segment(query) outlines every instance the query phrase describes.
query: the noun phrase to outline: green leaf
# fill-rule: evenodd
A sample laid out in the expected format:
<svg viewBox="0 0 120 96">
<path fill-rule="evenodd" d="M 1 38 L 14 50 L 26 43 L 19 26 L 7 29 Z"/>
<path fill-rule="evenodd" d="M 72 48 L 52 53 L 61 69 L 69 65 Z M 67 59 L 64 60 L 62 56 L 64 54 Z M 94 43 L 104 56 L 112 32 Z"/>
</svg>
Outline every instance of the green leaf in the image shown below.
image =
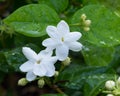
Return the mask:
<svg viewBox="0 0 120 96">
<path fill-rule="evenodd" d="M 86 81 L 89 77 L 90 76 L 100 75 L 105 74 L 113 74 L 114 70 L 113 72 L 112 68 L 110 69 L 107 67 L 86 67 L 88 66 L 83 67 L 77 64 L 73 64 L 67 68 L 60 74 L 58 79 L 60 83 L 60 81 L 66 81 L 65 85 L 66 87 L 71 89 L 80 90 L 82 87 L 83 89 L 83 87 L 86 82 Z"/>
<path fill-rule="evenodd" d="M 46 34 L 46 26 L 51 25 L 51 24 L 54 25 L 58 23 L 59 22 L 59 18 L 56 12 L 51 8 L 43 4 L 31 4 L 24 6 L 18 9 L 10 15 L 5 19 L 4 18 L 4 23 L 11 27 L 17 32 L 23 34 L 27 36 L 34 37 L 40 37 Z"/>
<path fill-rule="evenodd" d="M 63 11 L 67 8 L 69 1 L 70 0 L 39 0 L 39 3 L 42 4 L 46 4 L 57 11 L 58 13 L 59 11 L 59 13 Z"/>
<path fill-rule="evenodd" d="M 4 72 L 8 72 L 9 70 L 9 66 L 4 55 L 4 52 L 0 52 L 0 71 Z"/>
<path fill-rule="evenodd" d="M 20 47 L 18 48 L 16 48 L 12 50 L 4 52 L 5 57 L 7 62 L 9 65 L 9 67 L 15 68 L 12 70 L 19 71 L 19 66 L 25 62 L 27 61 L 27 60 L 23 54 L 22 52 L 22 48 Z M 40 48 L 37 46 L 33 44 L 27 44 L 26 47 L 29 47 L 38 52 Z"/>
<path fill-rule="evenodd" d="M 113 74 L 101 74 L 99 75 L 93 75 L 88 77 L 85 84 L 84 89 L 84 96 L 97 96 L 100 92 L 101 94 L 102 88 L 103 90 L 105 86 L 105 82 L 108 80 L 115 80 L 115 75 Z"/>
<path fill-rule="evenodd" d="M 85 47 L 82 51 L 83 55 L 85 60 L 88 65 L 97 66 L 106 66 L 112 61 L 113 57 L 113 56 L 115 49 L 114 47 L 100 47 L 90 44 L 86 46 Z"/>
<path fill-rule="evenodd" d="M 80 17 L 84 12 L 86 15 L 88 20 L 89 19 L 90 19 L 92 23 L 91 24 L 90 28 L 92 29 L 88 32 L 83 31 L 81 27 L 80 29 L 80 26 L 73 27 L 72 30 L 74 30 L 82 32 L 83 36 L 82 37 L 83 46 L 85 41 L 86 43 L 86 41 L 95 45 L 100 46 L 112 46 L 120 44 L 120 26 L 119 28 L 120 22 L 120 18 L 117 16 L 112 12 L 108 9 L 103 6 L 99 5 L 90 5 L 86 6 L 76 12 L 73 17 L 71 21 L 72 24 L 80 23 L 81 19 Z"/>
</svg>

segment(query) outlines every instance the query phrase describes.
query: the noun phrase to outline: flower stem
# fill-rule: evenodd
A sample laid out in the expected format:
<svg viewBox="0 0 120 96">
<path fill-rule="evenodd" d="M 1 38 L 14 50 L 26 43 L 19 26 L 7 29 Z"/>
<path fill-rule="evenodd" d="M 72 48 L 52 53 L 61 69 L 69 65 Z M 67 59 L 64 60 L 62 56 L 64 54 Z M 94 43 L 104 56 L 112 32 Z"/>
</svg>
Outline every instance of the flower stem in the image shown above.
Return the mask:
<svg viewBox="0 0 120 96">
<path fill-rule="evenodd" d="M 51 80 L 45 79 L 46 84 L 51 88 L 58 92 L 58 93 L 65 94 L 57 85 L 51 85 L 53 84 L 49 81 Z"/>
<path fill-rule="evenodd" d="M 59 93 L 67 95 L 57 86 L 57 85 L 53 85 L 53 89 L 57 91 Z"/>
<path fill-rule="evenodd" d="M 81 26 L 83 24 L 79 23 L 74 23 L 76 24 L 70 24 L 70 26 Z"/>
</svg>

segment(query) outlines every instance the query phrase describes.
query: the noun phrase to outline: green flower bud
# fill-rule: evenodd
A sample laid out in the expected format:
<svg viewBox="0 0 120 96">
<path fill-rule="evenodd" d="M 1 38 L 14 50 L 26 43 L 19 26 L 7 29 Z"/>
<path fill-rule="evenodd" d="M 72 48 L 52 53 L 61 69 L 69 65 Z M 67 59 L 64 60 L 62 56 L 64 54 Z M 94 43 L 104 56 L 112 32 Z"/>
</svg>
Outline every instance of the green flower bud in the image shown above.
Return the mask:
<svg viewBox="0 0 120 96">
<path fill-rule="evenodd" d="M 107 90 L 113 90 L 115 87 L 115 82 L 112 80 L 108 80 L 110 81 L 106 81 L 105 86 Z"/>
<path fill-rule="evenodd" d="M 84 31 L 89 31 L 91 29 L 88 27 L 84 27 L 84 29 L 83 27 Z"/>
<path fill-rule="evenodd" d="M 66 66 L 68 66 L 71 62 L 71 60 L 68 56 L 63 62 L 62 60 L 62 64 Z"/>
<path fill-rule="evenodd" d="M 91 20 L 85 20 L 84 23 L 85 26 L 88 27 L 90 26 L 91 22 Z"/>
<path fill-rule="evenodd" d="M 82 14 L 81 17 L 82 20 L 84 21 L 86 18 L 87 17 L 86 14 Z"/>
<path fill-rule="evenodd" d="M 59 74 L 58 70 L 57 72 L 56 70 L 54 75 L 56 78 Z"/>
<path fill-rule="evenodd" d="M 18 85 L 23 86 L 24 86 L 29 82 L 25 79 L 27 78 L 22 78 L 18 81 Z"/>
<path fill-rule="evenodd" d="M 38 82 L 38 86 L 39 88 L 43 88 L 43 87 L 45 84 L 45 82 L 43 78 L 41 79 L 39 79 Z"/>
</svg>

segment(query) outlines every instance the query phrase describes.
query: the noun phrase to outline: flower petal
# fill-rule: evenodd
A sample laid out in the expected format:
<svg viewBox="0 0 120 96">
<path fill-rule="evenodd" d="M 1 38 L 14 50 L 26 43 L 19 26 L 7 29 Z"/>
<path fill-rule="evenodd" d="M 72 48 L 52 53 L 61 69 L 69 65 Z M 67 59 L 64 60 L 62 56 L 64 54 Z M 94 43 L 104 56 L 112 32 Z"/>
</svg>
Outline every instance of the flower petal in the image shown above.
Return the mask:
<svg viewBox="0 0 120 96">
<path fill-rule="evenodd" d="M 26 78 L 28 81 L 32 81 L 36 79 L 34 78 L 38 77 L 31 71 L 26 74 Z"/>
<path fill-rule="evenodd" d="M 20 66 L 20 70 L 23 72 L 27 72 L 33 69 L 34 64 L 32 62 L 28 61 L 24 63 Z"/>
<path fill-rule="evenodd" d="M 83 46 L 81 43 L 77 42 L 70 42 L 72 43 L 68 43 L 69 49 L 73 51 L 77 51 L 76 52 L 81 50 Z"/>
<path fill-rule="evenodd" d="M 27 47 L 23 47 L 22 50 L 23 54 L 25 55 L 28 60 L 33 60 L 33 61 L 37 59 L 37 55 L 31 48 Z"/>
<path fill-rule="evenodd" d="M 80 32 L 72 32 L 68 34 L 66 34 L 64 38 L 65 42 L 69 42 L 79 40 L 82 35 Z"/>
<path fill-rule="evenodd" d="M 59 37 L 57 28 L 54 26 L 48 26 L 46 29 L 47 32 L 50 37 L 54 39 L 58 39 L 58 37 Z"/>
<path fill-rule="evenodd" d="M 45 50 L 41 50 L 38 54 L 39 57 L 42 58 L 48 57 L 52 56 L 53 52 L 54 51 L 50 51 L 49 49 L 49 52 L 46 48 Z"/>
<path fill-rule="evenodd" d="M 47 71 L 46 76 L 51 77 L 55 74 L 55 69 L 54 64 L 49 64 L 51 63 L 47 64 L 46 69 Z"/>
<path fill-rule="evenodd" d="M 57 28 L 59 32 L 60 32 L 62 36 L 65 34 L 69 33 L 70 32 L 68 24 L 63 20 L 62 20 L 58 23 Z"/>
<path fill-rule="evenodd" d="M 50 57 L 48 60 L 48 64 L 47 62 L 45 63 L 47 72 L 46 75 L 46 76 L 50 77 L 54 75 L 55 73 L 55 68 L 54 64 L 56 63 L 58 58 L 55 56 L 54 57 Z"/>
<path fill-rule="evenodd" d="M 60 61 L 61 61 L 65 60 L 68 56 L 68 54 L 69 50 L 67 46 L 63 44 L 62 44 L 56 48 L 56 55 Z"/>
<path fill-rule="evenodd" d="M 46 70 L 44 66 L 44 64 L 42 64 L 42 62 L 39 64 L 35 64 L 34 67 L 33 72 L 36 76 L 37 75 L 41 77 L 45 76 L 46 72 Z"/>
<path fill-rule="evenodd" d="M 56 42 L 58 41 L 51 39 L 53 38 L 47 38 L 49 39 L 45 39 L 42 43 L 43 46 L 48 47 L 54 49 L 57 45 L 59 42 Z"/>
</svg>

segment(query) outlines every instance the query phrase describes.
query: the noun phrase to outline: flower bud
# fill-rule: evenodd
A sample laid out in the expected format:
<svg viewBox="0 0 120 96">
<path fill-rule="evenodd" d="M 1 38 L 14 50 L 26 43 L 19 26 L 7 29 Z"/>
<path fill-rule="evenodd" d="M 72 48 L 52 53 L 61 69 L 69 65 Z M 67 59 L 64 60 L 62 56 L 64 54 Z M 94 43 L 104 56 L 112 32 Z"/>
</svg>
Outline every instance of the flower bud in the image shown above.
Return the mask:
<svg viewBox="0 0 120 96">
<path fill-rule="evenodd" d="M 91 29 L 88 27 L 84 27 L 84 29 L 83 27 L 84 31 L 89 31 Z"/>
<path fill-rule="evenodd" d="M 56 70 L 54 75 L 56 78 L 59 74 L 58 70 L 57 72 Z"/>
<path fill-rule="evenodd" d="M 91 20 L 85 20 L 84 23 L 85 26 L 88 27 L 90 26 L 91 22 Z"/>
<path fill-rule="evenodd" d="M 68 56 L 63 62 L 62 60 L 62 64 L 66 66 L 68 66 L 71 62 L 71 60 Z"/>
<path fill-rule="evenodd" d="M 18 85 L 23 86 L 24 86 L 29 82 L 25 79 L 27 78 L 22 78 L 18 81 Z"/>
<path fill-rule="evenodd" d="M 107 94 L 107 96 L 115 96 L 112 94 Z"/>
<path fill-rule="evenodd" d="M 86 18 L 87 17 L 86 14 L 82 14 L 81 17 L 82 20 L 84 21 Z"/>
<path fill-rule="evenodd" d="M 113 90 L 115 86 L 115 82 L 112 80 L 108 80 L 110 81 L 106 81 L 105 85 L 106 89 L 111 90 Z"/>
<path fill-rule="evenodd" d="M 39 79 L 38 82 L 38 87 L 41 88 L 45 85 L 45 83 L 44 79 Z"/>
</svg>

